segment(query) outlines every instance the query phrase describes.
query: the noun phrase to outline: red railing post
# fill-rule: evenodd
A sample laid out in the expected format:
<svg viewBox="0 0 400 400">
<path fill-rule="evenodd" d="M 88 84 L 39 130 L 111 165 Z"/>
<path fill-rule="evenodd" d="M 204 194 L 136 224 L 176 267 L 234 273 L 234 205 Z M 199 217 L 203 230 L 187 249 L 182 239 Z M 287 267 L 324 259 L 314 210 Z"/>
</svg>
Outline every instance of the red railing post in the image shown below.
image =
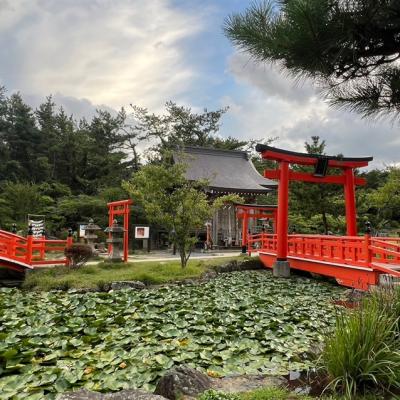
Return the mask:
<svg viewBox="0 0 400 400">
<path fill-rule="evenodd" d="M 371 242 L 371 225 L 369 221 L 368 220 L 365 224 L 365 228 L 364 245 L 364 253 L 366 267 L 371 265 L 372 257 L 372 252 L 370 248 Z"/>
<path fill-rule="evenodd" d="M 44 260 L 45 258 L 45 246 L 46 234 L 44 229 L 43 228 L 41 240 L 40 253 L 40 260 Z"/>
<path fill-rule="evenodd" d="M 248 243 L 247 235 L 248 225 L 248 220 L 249 216 L 246 210 L 243 214 L 242 225 L 242 252 L 244 255 L 247 251 Z"/>
<path fill-rule="evenodd" d="M 26 249 L 25 262 L 30 265 L 32 262 L 32 261 L 33 253 L 32 255 L 33 249 L 33 234 L 32 225 L 29 225 L 27 239 Z"/>
<path fill-rule="evenodd" d="M 66 242 L 66 248 L 68 248 L 72 246 L 73 242 L 73 232 L 71 228 L 68 229 L 68 234 Z M 65 261 L 65 265 L 68 266 L 69 264 L 69 260 L 66 256 Z"/>
</svg>

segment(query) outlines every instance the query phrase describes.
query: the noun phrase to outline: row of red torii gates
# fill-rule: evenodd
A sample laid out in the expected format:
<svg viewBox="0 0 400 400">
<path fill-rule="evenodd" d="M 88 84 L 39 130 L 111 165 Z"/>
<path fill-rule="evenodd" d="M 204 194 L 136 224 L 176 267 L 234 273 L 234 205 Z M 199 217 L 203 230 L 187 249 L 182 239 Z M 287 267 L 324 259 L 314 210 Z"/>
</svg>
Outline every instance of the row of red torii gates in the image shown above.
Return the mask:
<svg viewBox="0 0 400 400">
<path fill-rule="evenodd" d="M 400 239 L 392 237 L 371 237 L 368 225 L 364 236 L 358 236 L 355 187 L 366 183 L 365 179 L 355 176 L 355 169 L 368 166 L 373 157 L 351 158 L 309 154 L 288 151 L 265 145 L 257 145 L 256 150 L 262 154 L 263 159 L 275 161 L 278 168 L 264 171 L 265 178 L 278 180 L 278 205 L 269 206 L 263 205 L 236 205 L 237 215 L 242 221 L 242 244 L 249 253 L 258 251 L 261 260 L 266 267 L 273 269 L 274 277 L 288 277 L 292 268 L 306 271 L 335 278 L 340 284 L 358 289 L 364 290 L 383 282 L 392 282 L 400 277 Z M 322 184 L 335 184 L 344 186 L 346 217 L 346 236 L 288 234 L 289 200 L 289 183 L 292 181 Z M 271 219 L 273 223 L 273 233 L 264 232 L 252 234 L 248 231 L 249 219 Z M 291 165 L 311 167 L 312 172 L 303 172 L 292 170 Z M 329 174 L 333 169 L 336 174 Z"/>
</svg>

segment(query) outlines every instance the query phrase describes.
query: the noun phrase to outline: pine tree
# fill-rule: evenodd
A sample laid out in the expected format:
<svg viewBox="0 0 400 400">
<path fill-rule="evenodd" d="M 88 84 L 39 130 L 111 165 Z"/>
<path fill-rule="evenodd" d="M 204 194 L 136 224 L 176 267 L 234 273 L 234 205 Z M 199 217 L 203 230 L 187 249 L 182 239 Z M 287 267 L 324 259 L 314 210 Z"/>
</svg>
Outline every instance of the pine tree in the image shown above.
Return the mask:
<svg viewBox="0 0 400 400">
<path fill-rule="evenodd" d="M 397 117 L 400 110 L 400 68 L 397 62 L 400 56 L 400 2 L 396 0 L 281 0 L 276 2 L 268 1 L 253 4 L 242 14 L 233 15 L 226 20 L 225 27 L 226 35 L 239 47 L 249 52 L 256 60 L 274 63 L 298 78 L 311 78 L 322 87 L 323 91 L 332 104 L 341 107 L 346 107 L 368 117 L 387 113 Z"/>
</svg>

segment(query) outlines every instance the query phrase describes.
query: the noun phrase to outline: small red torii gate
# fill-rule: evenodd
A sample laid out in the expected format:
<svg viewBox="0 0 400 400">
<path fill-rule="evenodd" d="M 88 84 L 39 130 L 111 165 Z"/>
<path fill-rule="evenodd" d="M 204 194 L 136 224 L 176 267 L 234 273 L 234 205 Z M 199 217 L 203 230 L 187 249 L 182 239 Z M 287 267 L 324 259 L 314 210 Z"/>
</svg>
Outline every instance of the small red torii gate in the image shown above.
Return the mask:
<svg viewBox="0 0 400 400">
<path fill-rule="evenodd" d="M 242 253 L 247 253 L 248 235 L 248 224 L 251 219 L 255 220 L 263 218 L 268 218 L 273 220 L 273 232 L 276 233 L 276 225 L 277 205 L 268 205 L 246 204 L 235 204 L 236 211 L 236 215 L 238 220 L 242 219 Z"/>
<path fill-rule="evenodd" d="M 129 237 L 129 227 L 130 211 L 130 207 L 134 202 L 130 199 L 126 200 L 122 200 L 108 203 L 107 204 L 109 211 L 109 227 L 111 227 L 116 216 L 123 215 L 123 226 L 124 230 L 123 239 L 123 259 L 126 263 L 128 259 Z M 108 246 L 108 251 L 111 252 L 112 246 L 110 243 Z M 110 233 L 108 237 L 111 237 Z"/>
</svg>

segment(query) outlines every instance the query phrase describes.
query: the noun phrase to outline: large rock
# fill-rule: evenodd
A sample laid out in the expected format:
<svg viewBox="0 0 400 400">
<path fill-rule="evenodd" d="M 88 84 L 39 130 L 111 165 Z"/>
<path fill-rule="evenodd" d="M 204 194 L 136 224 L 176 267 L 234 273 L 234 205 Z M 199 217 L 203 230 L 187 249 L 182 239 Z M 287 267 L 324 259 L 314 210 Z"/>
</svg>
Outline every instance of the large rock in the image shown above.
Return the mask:
<svg viewBox="0 0 400 400">
<path fill-rule="evenodd" d="M 145 392 L 138 390 L 122 390 L 118 392 L 105 394 L 90 391 L 82 389 L 74 392 L 69 392 L 62 395 L 58 400 L 166 400 L 164 397 L 157 395 Z"/>
<path fill-rule="evenodd" d="M 176 400 L 185 397 L 196 397 L 205 391 L 211 388 L 211 381 L 208 376 L 194 369 L 183 366 L 173 368 L 169 371 L 160 379 L 154 392 L 155 394 L 163 396 L 171 400 Z"/>
<path fill-rule="evenodd" d="M 278 376 L 248 375 L 237 375 L 235 376 L 229 376 L 221 378 L 216 378 L 212 380 L 212 388 L 216 390 L 226 392 L 233 393 L 237 393 L 250 391 L 258 389 L 265 387 L 283 387 L 287 385 L 287 381 L 285 378 Z"/>
<path fill-rule="evenodd" d="M 118 290 L 131 288 L 140 290 L 145 288 L 146 286 L 143 282 L 137 281 L 116 281 L 111 283 L 111 289 L 114 290 Z"/>
</svg>

